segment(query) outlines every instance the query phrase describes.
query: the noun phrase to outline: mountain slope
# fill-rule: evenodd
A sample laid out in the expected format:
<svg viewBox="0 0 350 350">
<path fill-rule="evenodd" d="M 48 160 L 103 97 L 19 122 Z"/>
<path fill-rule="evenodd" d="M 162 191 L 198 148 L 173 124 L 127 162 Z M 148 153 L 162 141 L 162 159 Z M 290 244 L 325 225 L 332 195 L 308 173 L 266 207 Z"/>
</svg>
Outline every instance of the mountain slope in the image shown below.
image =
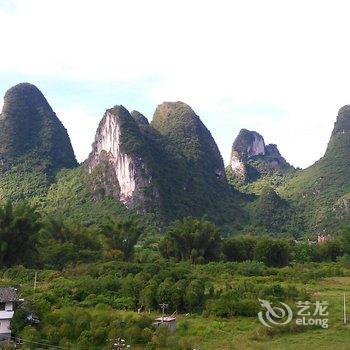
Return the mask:
<svg viewBox="0 0 350 350">
<path fill-rule="evenodd" d="M 165 148 L 177 163 L 177 169 L 176 176 L 173 182 L 177 184 L 178 201 L 182 201 L 184 211 L 180 215 L 191 215 L 198 216 L 207 215 L 217 222 L 237 222 L 238 217 L 244 218 L 242 210 L 238 208 L 232 192 L 227 182 L 222 158 L 215 141 L 209 131 L 191 108 L 183 102 L 165 102 L 157 107 L 151 125 L 155 129 L 165 138 L 166 142 Z"/>
<path fill-rule="evenodd" d="M 54 112 L 41 92 L 33 85 L 26 83 L 21 83 L 9 89 L 6 93 L 4 99 L 4 105 L 0 117 L 0 154 L 4 163 L 9 162 L 14 162 L 19 163 L 19 159 L 27 159 L 31 158 L 36 160 L 36 165 L 42 166 L 42 169 L 49 173 L 61 168 L 69 168 L 77 165 L 72 147 L 66 130 Z"/>
<path fill-rule="evenodd" d="M 156 129 L 163 135 L 167 136 L 174 145 L 177 151 L 183 154 L 186 158 L 194 167 L 201 166 L 206 170 L 206 175 L 217 180 L 216 183 L 225 183 L 225 176 L 223 160 L 213 137 L 195 113 L 189 106 L 182 102 L 165 102 L 158 106 L 154 114 L 152 122 L 152 126 Z"/>
<path fill-rule="evenodd" d="M 259 133 L 245 129 L 241 129 L 233 144 L 231 152 L 230 163 L 226 170 L 227 176 L 231 184 L 238 189 L 244 192 L 253 193 L 260 193 L 265 186 L 270 186 L 274 188 L 280 185 L 289 177 L 293 174 L 295 170 L 281 155 L 276 144 L 270 144 L 266 145 L 264 139 Z"/>
<path fill-rule="evenodd" d="M 111 196 L 117 201 L 124 203 L 128 208 L 141 212 L 154 213 L 166 222 L 185 216 L 200 216 L 207 215 L 217 222 L 235 222 L 238 216 L 244 216 L 235 204 L 226 180 L 222 158 L 215 142 L 207 129 L 190 107 L 181 102 L 167 103 L 157 106 L 151 125 L 141 113 L 134 111 L 130 114 L 123 106 L 116 106 L 106 112 L 97 130 L 92 152 L 84 165 L 96 200 Z"/>
<path fill-rule="evenodd" d="M 97 130 L 92 150 L 86 163 L 87 172 L 95 178 L 94 191 L 97 196 L 102 196 L 109 195 L 126 205 L 127 208 L 134 208 L 138 207 L 141 210 L 149 211 L 155 202 L 158 194 L 152 180 L 151 157 L 148 151 L 141 132 L 136 122 L 127 110 L 122 106 L 116 106 L 106 111 L 101 121 Z"/>
<path fill-rule="evenodd" d="M 279 190 L 282 195 L 295 203 L 305 214 L 308 225 L 311 229 L 319 229 L 325 227 L 331 227 L 341 219 L 349 218 L 350 178 L 350 106 L 344 106 L 339 110 L 332 134 L 324 156 L 314 164 L 308 168 L 300 172 L 283 186 Z"/>
<path fill-rule="evenodd" d="M 21 83 L 9 89 L 6 93 L 4 99 L 4 105 L 0 117 L 0 199 L 6 199 L 18 200 L 43 195 L 49 185 L 53 180 L 55 173 L 62 168 L 71 168 L 76 166 L 77 164 L 68 134 L 66 130 L 38 88 L 28 83 Z"/>
</svg>

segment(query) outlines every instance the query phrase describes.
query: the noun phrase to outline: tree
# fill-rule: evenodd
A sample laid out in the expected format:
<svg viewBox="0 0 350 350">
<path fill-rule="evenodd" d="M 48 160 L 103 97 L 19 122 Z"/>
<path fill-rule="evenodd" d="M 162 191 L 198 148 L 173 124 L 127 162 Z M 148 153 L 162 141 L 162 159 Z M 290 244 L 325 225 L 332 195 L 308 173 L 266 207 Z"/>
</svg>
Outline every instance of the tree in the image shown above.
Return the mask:
<svg viewBox="0 0 350 350">
<path fill-rule="evenodd" d="M 350 255 L 350 225 L 344 225 L 341 230 L 340 233 L 340 240 L 343 250 L 344 253 Z"/>
<path fill-rule="evenodd" d="M 172 291 L 174 284 L 173 280 L 169 278 L 166 278 L 159 286 L 157 292 L 157 300 L 158 304 L 163 303 L 165 303 L 172 307 Z"/>
<path fill-rule="evenodd" d="M 309 242 L 301 242 L 293 246 L 293 248 L 295 261 L 302 263 L 309 262 L 317 262 L 322 260 L 322 258 L 319 247 L 317 245 L 308 243 Z"/>
<path fill-rule="evenodd" d="M 256 239 L 249 237 L 230 237 L 223 240 L 222 250 L 225 258 L 229 261 L 238 261 L 240 262 L 253 259 L 253 251 L 256 243 Z"/>
<path fill-rule="evenodd" d="M 265 228 L 269 231 L 276 232 L 281 231 L 281 229 L 289 217 L 289 210 L 287 202 L 278 195 L 273 188 L 269 187 L 265 187 L 262 191 L 260 197 L 253 203 L 252 208 L 252 220 L 255 225 Z"/>
<path fill-rule="evenodd" d="M 183 279 L 178 281 L 177 281 L 173 287 L 171 293 L 171 298 L 174 309 L 178 311 L 183 310 L 184 306 L 184 298 L 187 282 L 187 281 Z"/>
<path fill-rule="evenodd" d="M 284 241 L 279 239 L 261 238 L 257 243 L 254 249 L 254 259 L 260 261 L 264 263 L 268 266 L 276 267 L 280 267 L 288 265 L 290 256 L 289 248 L 288 244 Z"/>
<path fill-rule="evenodd" d="M 339 242 L 335 240 L 331 240 L 320 244 L 318 245 L 320 253 L 324 260 L 336 261 L 338 257 L 342 255 L 343 254 L 343 250 L 341 245 L 340 242 Z"/>
<path fill-rule="evenodd" d="M 41 263 L 46 266 L 58 268 L 62 268 L 69 263 L 88 262 L 95 261 L 101 257 L 101 246 L 98 241 L 96 232 L 69 222 L 65 222 L 59 219 L 49 217 L 44 219 L 41 231 L 40 232 L 38 245 Z"/>
<path fill-rule="evenodd" d="M 141 290 L 140 295 L 140 303 L 144 308 L 149 310 L 149 311 L 157 307 L 157 300 L 156 300 L 158 284 L 154 281 L 152 280 L 145 288 Z"/>
<path fill-rule="evenodd" d="M 36 254 L 36 249 L 37 235 L 41 227 L 40 216 L 34 207 L 32 207 L 25 202 L 14 205 L 10 202 L 6 202 L 4 205 L 0 206 L 0 264 L 2 265 L 11 266 L 17 264 L 32 264 L 34 254 Z"/>
<path fill-rule="evenodd" d="M 142 233 L 143 233 L 143 229 L 138 225 L 134 219 L 129 218 L 127 219 L 121 219 L 116 221 L 110 220 L 102 226 L 102 234 L 104 238 L 105 250 L 119 250 L 123 252 L 124 258 L 126 260 L 131 260 L 133 256 L 134 247 Z"/>
<path fill-rule="evenodd" d="M 193 263 L 202 263 L 218 259 L 220 251 L 221 238 L 219 229 L 210 222 L 203 219 L 197 219 L 190 217 L 188 217 L 181 220 L 174 221 L 169 227 L 165 236 L 160 245 L 160 252 L 165 258 L 173 257 L 179 260 L 189 260 Z"/>
<path fill-rule="evenodd" d="M 187 310 L 190 311 L 194 311 L 199 310 L 203 306 L 204 298 L 204 290 L 205 292 L 204 284 L 199 280 L 192 280 L 186 289 L 186 292 L 184 298 L 185 305 Z"/>
</svg>

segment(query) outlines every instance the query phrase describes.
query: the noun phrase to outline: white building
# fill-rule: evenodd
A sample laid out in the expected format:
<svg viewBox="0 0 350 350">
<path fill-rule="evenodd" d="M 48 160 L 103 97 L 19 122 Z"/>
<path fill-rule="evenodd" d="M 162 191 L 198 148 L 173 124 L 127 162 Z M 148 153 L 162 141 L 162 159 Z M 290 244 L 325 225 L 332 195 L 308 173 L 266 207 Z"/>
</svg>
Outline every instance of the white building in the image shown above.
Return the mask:
<svg viewBox="0 0 350 350">
<path fill-rule="evenodd" d="M 14 314 L 14 310 L 19 301 L 17 295 L 17 289 L 12 287 L 0 287 L 0 341 L 9 340 L 11 339 L 11 335 L 10 324 L 12 318 Z"/>
<path fill-rule="evenodd" d="M 155 323 L 157 327 L 164 326 L 166 326 L 167 327 L 169 332 L 171 333 L 175 332 L 176 328 L 176 317 L 170 316 L 164 316 L 156 318 Z"/>
</svg>

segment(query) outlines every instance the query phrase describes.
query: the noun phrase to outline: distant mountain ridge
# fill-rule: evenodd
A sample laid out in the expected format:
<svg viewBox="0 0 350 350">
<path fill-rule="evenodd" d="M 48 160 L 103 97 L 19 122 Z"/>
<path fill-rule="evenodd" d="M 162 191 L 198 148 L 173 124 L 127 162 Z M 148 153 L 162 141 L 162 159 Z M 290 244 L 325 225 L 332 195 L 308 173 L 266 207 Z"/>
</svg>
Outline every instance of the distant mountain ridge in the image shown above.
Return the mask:
<svg viewBox="0 0 350 350">
<path fill-rule="evenodd" d="M 135 111 L 130 112 L 120 104 L 107 109 L 98 126 L 90 155 L 82 165 L 77 164 L 68 133 L 38 88 L 28 83 L 21 83 L 9 89 L 5 95 L 3 108 L 0 117 L 0 200 L 28 200 L 38 205 L 48 212 L 81 221 L 87 226 L 98 222 L 102 216 L 125 215 L 129 212 L 145 215 L 157 225 L 187 216 L 206 217 L 218 224 L 237 232 L 250 225 L 266 230 L 289 232 L 329 229 L 345 220 L 350 220 L 350 134 L 350 106 L 344 106 L 339 111 L 325 155 L 312 166 L 304 170 L 296 169 L 283 158 L 275 144 L 266 145 L 263 136 L 256 132 L 242 129 L 233 143 L 229 165 L 225 169 L 222 157 L 216 143 L 211 134 L 191 107 L 182 102 L 164 102 L 157 107 L 151 123 L 141 112 Z"/>
<path fill-rule="evenodd" d="M 231 220 L 235 222 L 237 209 L 230 198 L 230 189 L 226 179 L 223 161 L 215 141 L 200 119 L 189 106 L 181 102 L 165 102 L 157 107 L 151 124 L 140 112 L 134 111 L 130 114 L 123 106 L 116 106 L 106 111 L 97 131 L 91 154 L 85 164 L 88 173 L 94 177 L 93 191 L 98 196 L 111 195 L 129 208 L 144 212 L 157 212 L 167 220 L 188 215 L 200 216 L 205 215 L 212 215 L 213 220 L 223 221 L 222 212 L 231 210 Z M 223 203 L 225 210 L 218 209 L 219 203 Z"/>
</svg>

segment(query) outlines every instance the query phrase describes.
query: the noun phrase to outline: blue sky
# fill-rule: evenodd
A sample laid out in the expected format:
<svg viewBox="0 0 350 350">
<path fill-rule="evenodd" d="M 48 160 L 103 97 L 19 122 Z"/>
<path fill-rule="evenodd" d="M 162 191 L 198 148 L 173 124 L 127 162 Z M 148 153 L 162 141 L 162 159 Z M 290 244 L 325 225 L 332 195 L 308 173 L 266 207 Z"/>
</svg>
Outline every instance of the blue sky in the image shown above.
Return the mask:
<svg viewBox="0 0 350 350">
<path fill-rule="evenodd" d="M 105 110 L 117 104 L 121 104 L 131 111 L 134 110 L 142 110 L 145 115 L 152 117 L 154 106 L 149 99 L 145 96 L 144 91 L 148 85 L 153 83 L 151 78 L 146 82 L 137 81 L 132 83 L 120 82 L 108 82 L 106 83 L 98 81 L 93 82 L 68 79 L 67 80 L 56 77 L 48 77 L 39 75 L 23 74 L 18 74 L 14 73 L 0 73 L 0 92 L 3 96 L 8 88 L 20 82 L 29 82 L 36 85 L 43 93 L 69 132 L 77 158 L 82 161 L 86 158 L 91 149 L 91 145 L 99 122 L 102 117 Z"/>
<path fill-rule="evenodd" d="M 238 0 L 198 1 L 132 0 L 128 1 L 110 0 L 89 1 L 77 0 L 0 0 L 0 95 L 17 82 L 28 81 L 40 88 L 68 130 L 77 156 L 81 162 L 88 156 L 98 123 L 106 109 L 120 103 L 130 110 L 137 109 L 150 119 L 157 105 L 165 101 L 184 101 L 193 108 L 212 133 L 227 164 L 232 143 L 241 128 L 259 131 L 268 143 L 276 143 L 287 160 L 294 165 L 302 167 L 309 166 L 323 155 L 339 108 L 350 101 L 348 82 L 350 78 L 350 49 L 348 45 L 348 15 L 350 7 L 347 1 L 318 1 Z"/>
</svg>

